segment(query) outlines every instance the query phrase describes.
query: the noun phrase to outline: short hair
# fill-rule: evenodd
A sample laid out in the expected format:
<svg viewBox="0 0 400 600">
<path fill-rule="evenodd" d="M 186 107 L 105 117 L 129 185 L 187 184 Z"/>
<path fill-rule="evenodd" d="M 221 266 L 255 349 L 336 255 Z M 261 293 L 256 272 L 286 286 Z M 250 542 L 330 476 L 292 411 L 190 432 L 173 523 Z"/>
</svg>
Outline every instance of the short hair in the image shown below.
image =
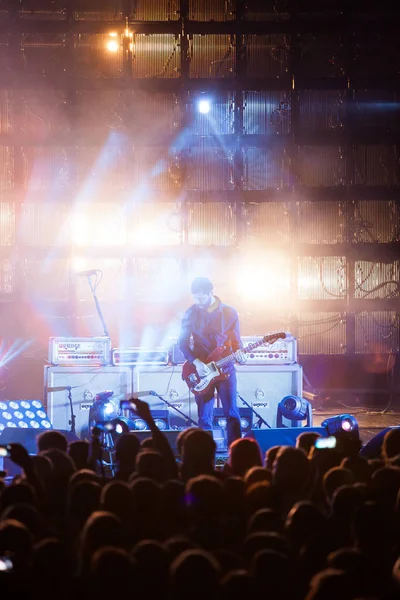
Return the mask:
<svg viewBox="0 0 400 600">
<path fill-rule="evenodd" d="M 194 294 L 203 292 L 205 293 L 209 293 L 213 291 L 213 285 L 211 281 L 207 278 L 205 277 L 197 277 L 192 281 L 191 288 L 191 293 Z"/>
<path fill-rule="evenodd" d="M 57 449 L 67 453 L 68 447 L 68 440 L 64 434 L 57 430 L 47 430 L 40 433 L 37 437 L 36 442 L 38 451 L 41 452 L 48 450 Z"/>
</svg>

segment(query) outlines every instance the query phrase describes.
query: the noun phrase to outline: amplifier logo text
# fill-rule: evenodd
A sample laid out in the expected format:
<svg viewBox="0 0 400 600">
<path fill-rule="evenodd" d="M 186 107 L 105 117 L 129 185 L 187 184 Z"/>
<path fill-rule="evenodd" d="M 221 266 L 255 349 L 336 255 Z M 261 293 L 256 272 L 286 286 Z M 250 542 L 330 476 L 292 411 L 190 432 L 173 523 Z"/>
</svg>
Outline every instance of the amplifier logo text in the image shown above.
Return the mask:
<svg viewBox="0 0 400 600">
<path fill-rule="evenodd" d="M 79 343 L 59 343 L 58 346 L 60 349 L 71 350 L 76 350 L 80 348 L 81 344 Z"/>
</svg>

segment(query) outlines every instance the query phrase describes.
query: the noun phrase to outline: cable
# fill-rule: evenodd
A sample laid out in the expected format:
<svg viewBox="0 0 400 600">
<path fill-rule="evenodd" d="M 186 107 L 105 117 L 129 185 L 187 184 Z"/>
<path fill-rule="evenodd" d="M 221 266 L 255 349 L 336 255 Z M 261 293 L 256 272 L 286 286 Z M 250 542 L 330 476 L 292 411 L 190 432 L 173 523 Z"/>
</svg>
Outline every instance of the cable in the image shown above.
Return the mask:
<svg viewBox="0 0 400 600">
<path fill-rule="evenodd" d="M 301 340 L 314 336 L 318 335 L 322 335 L 329 332 L 330 331 L 335 327 L 343 321 L 339 320 L 332 325 L 332 326 L 327 329 L 323 331 L 312 333 L 299 337 L 299 341 L 301 338 Z"/>
<path fill-rule="evenodd" d="M 329 317 L 328 317 L 324 319 L 317 319 L 313 321 L 299 321 L 299 326 L 305 326 L 319 324 L 325 324 L 330 323 L 339 319 L 340 320 L 344 319 L 345 317 L 346 316 L 341 313 L 337 313 Z"/>
<path fill-rule="evenodd" d="M 344 299 L 346 294 L 346 290 L 339 294 L 335 294 L 335 293 L 329 291 L 326 287 L 323 281 L 323 272 L 322 274 L 324 259 L 323 257 L 319 262 L 319 279 L 323 290 L 330 296 L 337 298 Z M 343 272 L 344 268 L 342 265 L 341 269 Z"/>
<path fill-rule="evenodd" d="M 167 388 L 166 391 L 161 394 L 158 395 L 163 396 L 164 396 L 168 394 L 172 378 L 175 371 L 175 365 L 176 367 L 175 363 L 172 368 L 172 370 L 167 384 Z"/>
</svg>

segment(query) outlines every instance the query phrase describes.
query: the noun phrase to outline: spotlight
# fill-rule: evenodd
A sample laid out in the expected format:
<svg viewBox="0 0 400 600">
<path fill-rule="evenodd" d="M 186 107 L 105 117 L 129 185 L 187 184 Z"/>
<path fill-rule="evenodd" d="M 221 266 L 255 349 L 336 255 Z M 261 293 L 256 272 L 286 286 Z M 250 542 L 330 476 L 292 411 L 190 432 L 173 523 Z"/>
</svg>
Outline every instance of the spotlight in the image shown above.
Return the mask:
<svg viewBox="0 0 400 600">
<path fill-rule="evenodd" d="M 159 430 L 165 430 L 170 429 L 170 425 L 169 410 L 151 410 L 152 416 L 156 425 Z M 130 417 L 130 421 L 134 424 L 133 429 L 140 430 L 149 430 L 147 422 L 140 418 L 135 415 L 135 411 L 129 411 Z"/>
<path fill-rule="evenodd" d="M 133 421 L 132 420 L 122 416 L 119 416 L 111 421 L 110 423 L 115 434 L 119 435 L 123 433 L 129 432 L 135 429 L 135 425 Z"/>
<path fill-rule="evenodd" d="M 109 52 L 113 52 L 113 53 L 117 52 L 120 46 L 117 41 L 111 40 L 107 43 L 107 48 Z"/>
<path fill-rule="evenodd" d="M 243 434 L 251 429 L 252 425 L 252 410 L 249 408 L 239 408 L 240 421 Z M 227 419 L 224 415 L 223 408 L 217 408 L 214 410 L 213 421 L 213 427 L 218 428 L 222 430 L 226 430 L 227 426 Z"/>
<path fill-rule="evenodd" d="M 98 423 L 110 422 L 118 416 L 119 410 L 118 402 L 115 400 L 110 400 L 114 393 L 113 391 L 104 391 L 99 393 L 95 396 L 89 412 L 89 430 Z"/>
<path fill-rule="evenodd" d="M 159 430 L 166 430 L 167 428 L 167 423 L 166 421 L 162 419 L 157 418 L 155 419 L 154 420 L 156 425 Z"/>
<path fill-rule="evenodd" d="M 312 408 L 310 403 L 305 399 L 294 395 L 290 395 L 283 398 L 278 405 L 277 412 L 277 427 L 286 427 L 283 423 L 283 417 L 291 421 L 291 426 L 294 427 L 298 426 L 298 422 L 306 420 L 306 427 L 312 427 Z"/>
<path fill-rule="evenodd" d="M 350 435 L 352 434 L 358 436 L 358 423 L 356 419 L 353 415 L 347 414 L 341 414 L 336 416 L 327 418 L 321 423 L 321 427 L 326 427 L 327 433 L 329 435 Z"/>
<path fill-rule="evenodd" d="M 248 430 L 250 428 L 248 419 L 244 418 L 241 418 L 240 421 L 242 430 Z"/>
<path fill-rule="evenodd" d="M 134 429 L 139 430 L 147 430 L 148 428 L 148 426 L 145 420 L 139 418 L 135 418 L 134 420 L 133 418 L 133 423 Z"/>
<path fill-rule="evenodd" d="M 198 101 L 198 111 L 202 114 L 207 114 L 210 112 L 211 108 L 211 104 L 209 100 L 205 98 L 202 98 L 202 99 Z"/>
<path fill-rule="evenodd" d="M 53 429 L 43 405 L 39 400 L 12 400 L 10 401 L 0 401 L 0 432 L 4 430 L 6 427 L 23 428 L 31 428 L 40 429 L 38 428 Z"/>
</svg>

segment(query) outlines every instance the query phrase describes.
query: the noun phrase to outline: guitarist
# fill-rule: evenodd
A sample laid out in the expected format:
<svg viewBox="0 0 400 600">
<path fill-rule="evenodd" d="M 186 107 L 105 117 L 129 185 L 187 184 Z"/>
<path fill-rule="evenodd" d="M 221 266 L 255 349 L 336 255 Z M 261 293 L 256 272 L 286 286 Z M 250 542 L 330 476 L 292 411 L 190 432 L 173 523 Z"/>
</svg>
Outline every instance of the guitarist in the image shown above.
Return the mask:
<svg viewBox="0 0 400 600">
<path fill-rule="evenodd" d="M 223 347 L 222 357 L 234 352 L 236 361 L 240 364 L 245 364 L 247 357 L 242 350 L 243 346 L 240 337 L 238 313 L 234 308 L 221 302 L 219 298 L 213 294 L 213 284 L 207 277 L 196 277 L 191 284 L 191 292 L 195 302 L 185 313 L 182 320 L 179 342 L 179 346 L 185 358 L 195 366 L 199 377 L 207 376 L 209 369 L 205 363 L 209 354 L 218 347 Z M 218 381 L 202 395 L 195 395 L 198 411 L 199 426 L 203 429 L 212 430 L 214 402 L 214 394 L 215 388 L 222 403 L 224 415 L 227 420 L 227 435 L 228 447 L 235 440 L 241 437 L 241 429 L 239 412 L 237 406 L 237 384 L 236 371 L 233 363 L 228 363 L 223 370 L 229 375 L 227 379 Z"/>
</svg>

